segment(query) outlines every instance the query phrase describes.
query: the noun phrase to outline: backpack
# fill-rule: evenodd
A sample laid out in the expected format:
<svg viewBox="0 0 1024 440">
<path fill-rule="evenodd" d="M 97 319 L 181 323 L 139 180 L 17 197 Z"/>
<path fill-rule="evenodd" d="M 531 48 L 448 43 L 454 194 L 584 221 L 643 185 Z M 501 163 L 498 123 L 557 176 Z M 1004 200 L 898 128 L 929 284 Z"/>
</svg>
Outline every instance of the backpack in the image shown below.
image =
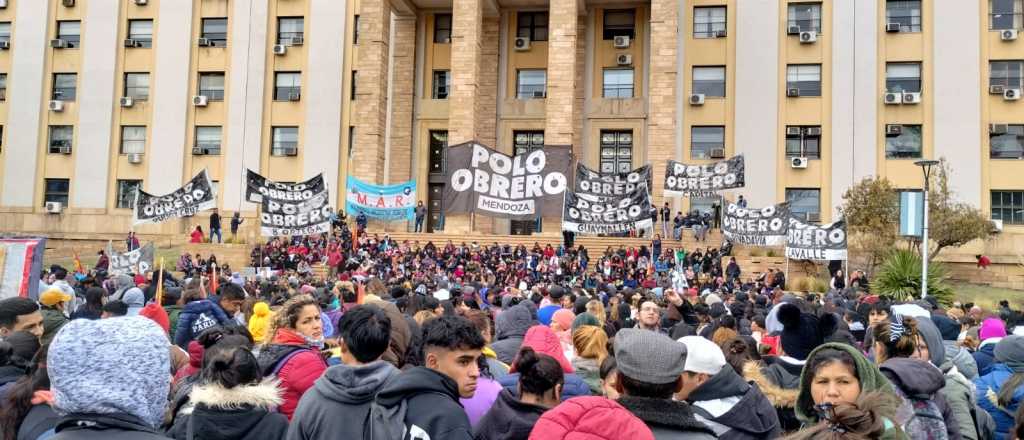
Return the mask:
<svg viewBox="0 0 1024 440">
<path fill-rule="evenodd" d="M 898 387 L 894 386 L 895 393 L 902 401 L 896 412 L 896 419 L 907 436 L 912 440 L 949 440 L 946 424 L 940 408 L 932 399 L 921 399 L 909 397 Z"/>
</svg>

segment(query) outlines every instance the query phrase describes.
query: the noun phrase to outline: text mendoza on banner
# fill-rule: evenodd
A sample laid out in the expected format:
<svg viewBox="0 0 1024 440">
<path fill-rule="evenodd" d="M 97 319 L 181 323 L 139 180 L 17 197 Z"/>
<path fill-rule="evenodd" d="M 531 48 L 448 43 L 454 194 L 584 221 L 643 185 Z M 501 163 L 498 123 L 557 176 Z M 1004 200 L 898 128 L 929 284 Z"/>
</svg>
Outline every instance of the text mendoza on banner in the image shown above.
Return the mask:
<svg viewBox="0 0 1024 440">
<path fill-rule="evenodd" d="M 847 243 L 846 224 L 843 220 L 826 225 L 820 225 L 808 224 L 794 218 L 790 218 L 787 243 L 785 251 L 787 258 L 813 260 L 846 260 L 848 256 Z"/>
<path fill-rule="evenodd" d="M 665 194 L 676 196 L 699 197 L 711 197 L 721 190 L 740 188 L 745 186 L 745 163 L 742 154 L 729 159 L 709 164 L 695 165 L 689 165 L 669 160 L 666 166 L 664 189 Z"/>
<path fill-rule="evenodd" d="M 599 197 L 570 192 L 566 193 L 563 214 L 563 230 L 586 234 L 608 234 L 625 232 L 652 227 L 652 220 L 649 214 L 650 202 L 646 186 L 641 185 L 632 192 L 623 196 Z"/>
<path fill-rule="evenodd" d="M 169 194 L 159 196 L 155 196 L 138 189 L 133 214 L 133 225 L 162 222 L 171 218 L 190 216 L 202 211 L 214 208 L 216 204 L 216 195 L 205 168 L 182 187 Z"/>
<path fill-rule="evenodd" d="M 272 181 L 251 170 L 246 169 L 246 182 L 245 199 L 250 202 L 257 203 L 262 202 L 263 195 L 268 195 L 274 198 L 287 198 L 286 194 L 295 193 L 300 193 L 308 191 L 315 193 L 323 190 L 324 186 L 323 174 L 321 173 L 303 182 L 295 183 L 284 183 Z"/>
<path fill-rule="evenodd" d="M 761 246 L 773 246 L 784 245 L 787 239 L 790 211 L 789 201 L 778 204 L 765 207 L 761 209 L 752 209 L 742 208 L 733 203 L 729 204 L 723 216 L 722 230 L 726 237 L 733 241 L 746 245 Z"/>
<path fill-rule="evenodd" d="M 563 194 L 568 188 L 568 177 L 572 160 L 571 149 L 567 146 L 549 146 L 512 157 L 472 141 L 446 148 L 445 158 L 446 178 L 443 203 L 445 213 L 459 213 L 480 212 L 493 217 L 523 220 L 544 216 L 557 216 L 561 210 Z"/>
<path fill-rule="evenodd" d="M 587 167 L 581 163 L 577 163 L 574 186 L 576 194 L 588 194 L 603 197 L 609 197 L 622 196 L 630 193 L 635 190 L 637 186 L 645 185 L 649 187 L 652 176 L 651 165 L 646 165 L 628 172 L 599 173 Z"/>
<path fill-rule="evenodd" d="M 331 226 L 330 217 L 333 211 L 328 202 L 329 198 L 328 190 L 322 186 L 319 191 L 306 190 L 297 192 L 278 192 L 276 197 L 272 197 L 268 194 L 263 195 L 260 215 L 261 223 L 261 234 L 265 236 L 296 235 L 306 235 L 330 232 Z"/>
<path fill-rule="evenodd" d="M 112 275 L 131 274 L 143 274 L 153 269 L 155 245 L 151 242 L 139 248 L 125 253 L 117 253 L 108 243 L 108 251 L 109 261 L 108 274 Z"/>
<path fill-rule="evenodd" d="M 416 181 L 412 180 L 398 184 L 390 185 L 375 185 L 364 182 L 352 176 L 348 176 L 348 191 L 346 197 L 346 212 L 354 215 L 363 211 L 368 217 L 385 220 L 414 220 L 416 200 Z"/>
</svg>

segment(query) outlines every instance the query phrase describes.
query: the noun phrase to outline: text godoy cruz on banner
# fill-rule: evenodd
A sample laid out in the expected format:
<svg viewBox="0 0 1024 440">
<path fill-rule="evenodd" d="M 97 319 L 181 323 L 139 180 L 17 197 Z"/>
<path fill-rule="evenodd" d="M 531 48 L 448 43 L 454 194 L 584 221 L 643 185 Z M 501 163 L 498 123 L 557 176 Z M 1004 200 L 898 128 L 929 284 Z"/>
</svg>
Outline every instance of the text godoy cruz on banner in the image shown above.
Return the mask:
<svg viewBox="0 0 1024 440">
<path fill-rule="evenodd" d="M 108 270 L 108 275 L 117 275 L 133 273 L 143 274 L 154 268 L 154 244 L 150 242 L 138 249 L 124 253 L 118 253 L 108 246 L 109 265 Z"/>
<path fill-rule="evenodd" d="M 279 199 L 263 195 L 260 215 L 261 225 L 261 234 L 265 236 L 296 235 L 306 235 L 329 232 L 331 228 L 330 216 L 333 210 L 328 202 L 329 198 L 327 189 L 323 186 L 319 192 L 305 191 L 294 193 L 280 194 L 288 197 Z"/>
<path fill-rule="evenodd" d="M 786 248 L 786 257 L 793 259 L 822 260 L 847 260 L 847 238 L 845 221 L 840 221 L 825 225 L 808 224 L 794 218 L 789 218 L 788 236 Z"/>
<path fill-rule="evenodd" d="M 247 202 L 260 203 L 264 194 L 279 199 L 289 199 L 293 196 L 309 198 L 308 193 L 315 193 L 323 191 L 324 185 L 323 173 L 319 174 L 303 182 L 295 183 L 285 183 L 272 181 L 251 170 L 246 169 L 246 190 L 245 194 Z"/>
<path fill-rule="evenodd" d="M 788 202 L 778 204 L 765 207 L 761 209 L 752 209 L 742 208 L 733 203 L 729 204 L 723 216 L 722 231 L 729 239 L 742 244 L 758 246 L 775 246 L 785 244 L 787 237 L 790 212 L 790 206 Z"/>
<path fill-rule="evenodd" d="M 349 214 L 356 215 L 360 212 L 364 212 L 370 218 L 393 221 L 398 220 L 414 220 L 414 213 L 416 202 L 416 181 L 412 180 L 398 184 L 390 185 L 377 185 L 366 183 L 352 176 L 348 176 L 348 191 L 346 197 L 346 210 Z"/>
<path fill-rule="evenodd" d="M 214 208 L 216 204 L 216 195 L 205 168 L 182 187 L 169 194 L 159 196 L 155 196 L 138 189 L 133 217 L 133 225 L 162 222 L 171 218 L 190 216 L 202 211 Z"/>
<path fill-rule="evenodd" d="M 605 234 L 625 232 L 653 227 L 650 215 L 650 201 L 646 185 L 640 185 L 632 192 L 622 196 L 604 197 L 598 197 L 570 192 L 566 192 L 563 216 L 563 230 L 586 234 Z"/>
<path fill-rule="evenodd" d="M 695 165 L 689 165 L 669 160 L 666 167 L 664 190 L 667 195 L 694 197 L 713 197 L 717 191 L 745 187 L 745 165 L 743 156 L 739 155 L 726 160 L 709 164 Z"/>
<path fill-rule="evenodd" d="M 562 195 L 568 188 L 568 175 L 571 162 L 571 149 L 567 146 L 549 146 L 524 154 L 512 157 L 491 149 L 476 142 L 469 142 L 446 148 L 446 184 L 444 192 L 444 213 L 480 212 L 493 217 L 516 219 L 532 219 L 538 216 L 557 216 L 561 209 Z"/>
<path fill-rule="evenodd" d="M 599 173 L 577 162 L 574 186 L 576 194 L 586 194 L 603 197 L 623 196 L 632 192 L 639 186 L 646 185 L 649 189 L 652 176 L 651 166 L 647 165 L 624 173 Z"/>
</svg>

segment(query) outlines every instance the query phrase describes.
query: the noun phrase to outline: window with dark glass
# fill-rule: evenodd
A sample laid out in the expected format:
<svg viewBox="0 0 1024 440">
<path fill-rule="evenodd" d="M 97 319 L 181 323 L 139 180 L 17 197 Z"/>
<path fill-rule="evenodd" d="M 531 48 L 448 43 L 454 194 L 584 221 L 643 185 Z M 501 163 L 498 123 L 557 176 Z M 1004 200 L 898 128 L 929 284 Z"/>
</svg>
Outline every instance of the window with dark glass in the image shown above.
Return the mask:
<svg viewBox="0 0 1024 440">
<path fill-rule="evenodd" d="M 6 93 L 7 73 L 0 73 L 0 101 L 6 101 Z"/>
<path fill-rule="evenodd" d="M 446 99 L 448 98 L 450 83 L 450 71 L 446 70 L 433 70 L 432 93 L 431 95 L 432 99 Z"/>
<path fill-rule="evenodd" d="M 124 80 L 124 96 L 131 97 L 135 100 L 140 101 L 148 100 L 149 94 L 149 73 L 125 73 Z"/>
<path fill-rule="evenodd" d="M 212 46 L 217 47 L 224 47 L 227 45 L 228 29 L 228 18 L 203 18 L 201 22 L 201 37 L 210 40 Z"/>
<path fill-rule="evenodd" d="M 821 3 L 792 3 L 788 5 L 788 27 L 798 26 L 802 32 L 812 32 L 821 33 Z"/>
<path fill-rule="evenodd" d="M 198 94 L 206 97 L 212 101 L 220 101 L 224 99 L 225 76 L 223 72 L 207 72 L 199 74 L 199 89 Z"/>
<path fill-rule="evenodd" d="M 991 190 L 991 220 L 1001 220 L 1004 224 L 1017 225 L 1024 225 L 1024 191 L 1018 190 Z"/>
<path fill-rule="evenodd" d="M 121 137 L 120 154 L 143 154 L 145 151 L 146 137 L 146 126 L 121 126 Z"/>
<path fill-rule="evenodd" d="M 995 86 L 1000 85 L 1006 88 L 1021 88 L 1022 84 L 1022 71 L 1024 71 L 1024 61 L 1015 60 L 1011 61 L 990 61 L 990 79 L 989 86 Z"/>
<path fill-rule="evenodd" d="M 820 159 L 821 126 L 787 126 L 786 135 L 786 158 L 799 157 L 806 157 L 810 159 Z"/>
<path fill-rule="evenodd" d="M 719 32 L 725 32 L 727 29 L 727 8 L 723 6 L 715 6 L 711 7 L 694 7 L 693 38 L 715 38 Z"/>
<path fill-rule="evenodd" d="M 1024 6 L 1022 0 L 989 0 L 989 16 L 990 29 L 994 30 L 1017 29 L 1022 29 L 1022 13 L 1024 13 Z"/>
<path fill-rule="evenodd" d="M 612 40 L 617 36 L 629 36 L 631 39 L 635 37 L 635 9 L 627 9 L 623 10 L 605 10 L 603 16 L 603 40 Z"/>
<path fill-rule="evenodd" d="M 900 26 L 900 32 L 922 32 L 922 11 L 921 0 L 888 0 L 886 3 L 886 23 L 898 23 Z"/>
<path fill-rule="evenodd" d="M 519 12 L 517 16 L 517 37 L 526 37 L 533 41 L 548 41 L 548 12 Z"/>
<path fill-rule="evenodd" d="M 11 22 L 0 22 L 0 41 L 5 41 L 9 42 L 11 35 Z"/>
<path fill-rule="evenodd" d="M 288 155 L 288 151 L 297 149 L 298 145 L 298 127 L 272 127 L 272 142 L 271 155 L 276 156 L 281 156 Z"/>
<path fill-rule="evenodd" d="M 1016 124 L 1005 124 L 1005 130 L 990 130 L 990 157 L 993 159 L 1019 159 L 1024 158 L 1024 125 Z M 995 127 L 1000 124 L 994 124 Z"/>
<path fill-rule="evenodd" d="M 546 70 L 542 69 L 521 69 L 517 71 L 517 99 L 540 99 L 546 97 Z"/>
<path fill-rule="evenodd" d="M 67 125 L 49 125 L 48 153 L 54 154 L 63 153 L 62 149 L 67 149 L 72 147 L 73 133 L 73 126 Z"/>
<path fill-rule="evenodd" d="M 152 41 L 153 20 L 149 19 L 141 20 L 133 20 L 128 20 L 128 39 L 134 40 L 136 45 L 135 47 L 143 47 L 147 48 L 152 47 Z"/>
<path fill-rule="evenodd" d="M 55 73 L 53 76 L 53 83 L 52 100 L 67 101 L 76 101 L 76 91 L 77 73 Z"/>
<path fill-rule="evenodd" d="M 452 20 L 452 14 L 434 14 L 434 43 L 447 44 L 451 42 Z"/>
<path fill-rule="evenodd" d="M 359 29 L 360 15 L 356 14 L 353 19 L 353 45 L 358 44 L 359 38 Z"/>
<path fill-rule="evenodd" d="M 513 151 L 514 155 L 527 154 L 544 146 L 544 132 L 541 130 L 514 130 L 513 135 L 514 148 Z"/>
<path fill-rule="evenodd" d="M 80 44 L 80 32 L 81 22 L 76 20 L 74 21 L 58 21 L 57 26 L 57 39 L 64 40 L 67 48 L 77 48 Z"/>
<path fill-rule="evenodd" d="M 632 98 L 634 87 L 634 70 L 631 68 L 603 68 L 603 97 L 612 99 L 619 98 Z"/>
<path fill-rule="evenodd" d="M 922 150 L 922 129 L 921 125 L 901 125 L 900 134 L 886 134 L 886 157 L 892 159 L 916 159 L 921 158 Z"/>
<path fill-rule="evenodd" d="M 299 99 L 301 94 L 301 74 L 298 72 L 275 72 L 274 100 L 288 100 L 293 101 Z M 353 92 L 355 88 L 355 84 L 353 82 Z"/>
<path fill-rule="evenodd" d="M 787 188 L 785 192 L 786 200 L 790 205 L 792 216 L 806 222 L 810 221 L 813 222 L 819 221 L 811 218 L 812 215 L 820 219 L 820 189 L 798 188 Z"/>
<path fill-rule="evenodd" d="M 117 191 L 116 208 L 121 209 L 132 209 L 136 200 L 137 190 L 142 188 L 142 180 L 117 179 Z"/>
<path fill-rule="evenodd" d="M 278 17 L 278 27 L 277 44 L 291 44 L 295 41 L 302 41 L 304 34 L 304 17 Z"/>
<path fill-rule="evenodd" d="M 197 126 L 195 133 L 195 147 L 203 150 L 203 154 L 214 155 L 219 155 L 221 151 L 221 142 L 222 126 Z"/>
<path fill-rule="evenodd" d="M 693 126 L 691 129 L 691 141 L 690 158 L 697 160 L 711 159 L 715 156 L 724 157 L 725 137 L 725 126 Z M 723 150 L 721 155 L 712 154 L 714 150 Z"/>
<path fill-rule="evenodd" d="M 821 84 L 821 64 L 807 64 L 805 65 L 789 65 L 787 68 L 787 89 L 797 89 L 799 92 L 799 96 L 821 96 L 822 89 Z"/>
<path fill-rule="evenodd" d="M 696 67 L 693 68 L 692 81 L 693 94 L 702 94 L 706 97 L 726 97 L 726 69 L 724 66 Z"/>
<path fill-rule="evenodd" d="M 600 173 L 629 172 L 632 168 L 633 131 L 632 130 L 602 130 L 600 133 Z"/>
<path fill-rule="evenodd" d="M 70 183 L 70 179 L 64 178 L 48 178 L 44 180 L 44 207 L 46 202 L 57 202 L 64 206 L 68 205 Z"/>
<path fill-rule="evenodd" d="M 444 160 L 445 150 L 448 144 L 448 130 L 429 130 L 429 174 L 444 174 Z"/>
<path fill-rule="evenodd" d="M 921 92 L 921 87 L 922 83 L 921 76 L 921 63 L 886 63 L 886 91 L 895 93 L 902 92 L 910 92 L 917 93 Z"/>
<path fill-rule="evenodd" d="M 351 73 L 351 83 L 350 100 L 355 100 L 357 96 L 357 70 L 353 70 Z"/>
</svg>

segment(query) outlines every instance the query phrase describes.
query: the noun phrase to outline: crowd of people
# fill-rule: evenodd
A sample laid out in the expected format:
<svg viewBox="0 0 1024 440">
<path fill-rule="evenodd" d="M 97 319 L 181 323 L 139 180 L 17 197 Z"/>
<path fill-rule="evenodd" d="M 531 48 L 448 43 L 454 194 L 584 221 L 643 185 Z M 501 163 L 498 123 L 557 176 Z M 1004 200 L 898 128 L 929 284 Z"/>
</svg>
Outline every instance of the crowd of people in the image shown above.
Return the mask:
<svg viewBox="0 0 1024 440">
<path fill-rule="evenodd" d="M 361 439 L 950 439 L 1024 439 L 1024 316 L 1005 302 L 992 311 L 969 304 L 939 304 L 931 299 L 906 302 L 872 294 L 861 274 L 848 279 L 837 269 L 827 292 L 787 292 L 784 273 L 748 274 L 720 248 L 683 250 L 662 244 L 656 235 L 650 246 L 595 251 L 580 247 L 398 242 L 390 237 L 338 229 L 333 234 L 274 239 L 253 249 L 253 265 L 271 269 L 248 278 L 230 270 L 111 275 L 97 272 L 72 277 L 60 266 L 46 272 L 37 300 L 19 297 L 0 300 L 0 430 L 4 439 Z M 307 270 L 320 263 L 327 264 L 326 274 Z"/>
</svg>

